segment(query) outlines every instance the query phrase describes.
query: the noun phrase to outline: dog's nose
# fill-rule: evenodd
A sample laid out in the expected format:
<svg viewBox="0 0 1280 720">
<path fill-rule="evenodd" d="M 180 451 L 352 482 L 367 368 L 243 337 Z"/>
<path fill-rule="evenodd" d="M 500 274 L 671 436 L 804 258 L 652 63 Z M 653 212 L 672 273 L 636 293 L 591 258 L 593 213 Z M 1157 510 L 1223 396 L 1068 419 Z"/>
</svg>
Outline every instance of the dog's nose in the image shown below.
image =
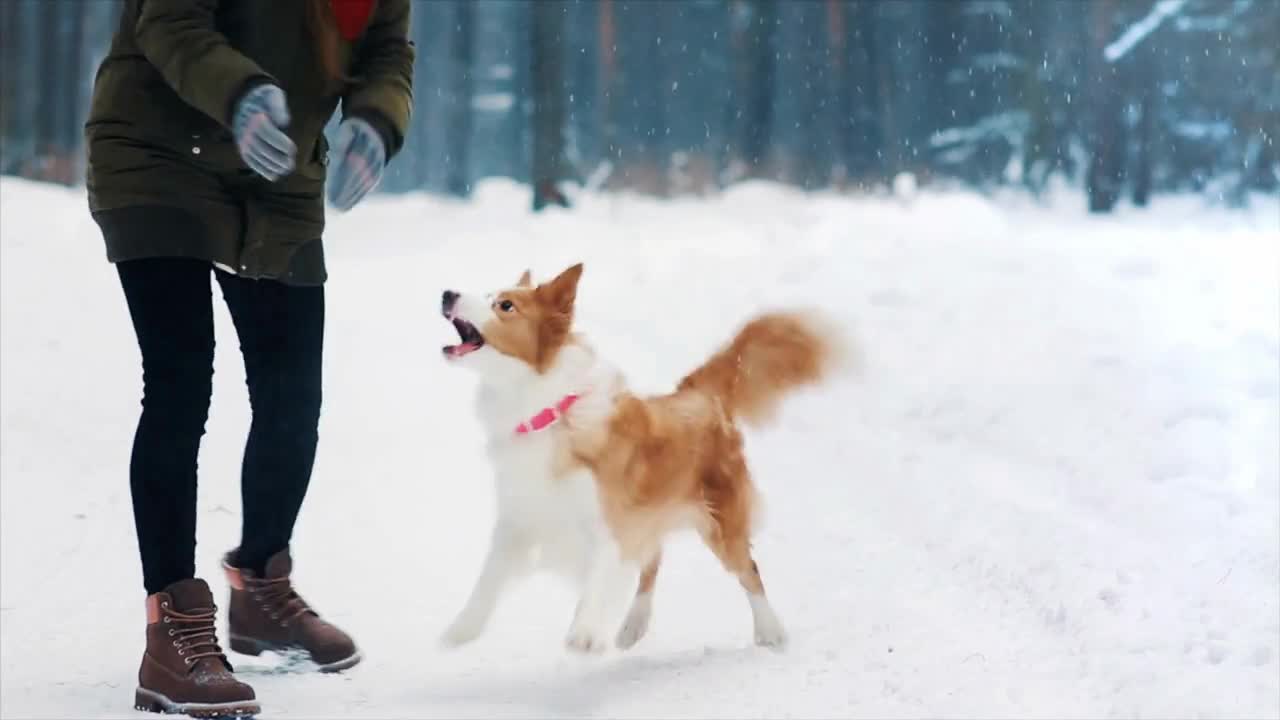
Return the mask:
<svg viewBox="0 0 1280 720">
<path fill-rule="evenodd" d="M 450 312 L 453 307 L 456 303 L 460 296 L 457 292 L 450 290 L 443 291 L 442 300 L 442 311 L 446 313 Z"/>
</svg>

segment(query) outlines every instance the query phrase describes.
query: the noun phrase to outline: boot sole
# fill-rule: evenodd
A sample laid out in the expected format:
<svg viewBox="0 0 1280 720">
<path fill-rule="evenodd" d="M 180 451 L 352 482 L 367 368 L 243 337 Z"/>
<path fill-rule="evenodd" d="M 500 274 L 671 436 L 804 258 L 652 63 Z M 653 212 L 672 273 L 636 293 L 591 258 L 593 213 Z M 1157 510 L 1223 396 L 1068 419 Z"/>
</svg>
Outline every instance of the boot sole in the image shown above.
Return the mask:
<svg viewBox="0 0 1280 720">
<path fill-rule="evenodd" d="M 301 653 L 309 658 L 309 654 L 303 648 L 275 644 L 239 635 L 231 634 L 229 640 L 229 646 L 235 653 L 256 657 L 267 651 L 283 654 Z M 362 659 L 361 653 L 357 650 L 349 657 L 325 664 L 316 663 L 317 669 L 323 673 L 334 673 L 348 669 L 358 664 Z"/>
<path fill-rule="evenodd" d="M 197 718 L 248 718 L 261 712 L 261 705 L 255 701 L 237 701 L 222 703 L 182 703 L 173 701 L 163 694 L 140 687 L 135 691 L 135 709 L 152 713 L 185 715 Z"/>
</svg>

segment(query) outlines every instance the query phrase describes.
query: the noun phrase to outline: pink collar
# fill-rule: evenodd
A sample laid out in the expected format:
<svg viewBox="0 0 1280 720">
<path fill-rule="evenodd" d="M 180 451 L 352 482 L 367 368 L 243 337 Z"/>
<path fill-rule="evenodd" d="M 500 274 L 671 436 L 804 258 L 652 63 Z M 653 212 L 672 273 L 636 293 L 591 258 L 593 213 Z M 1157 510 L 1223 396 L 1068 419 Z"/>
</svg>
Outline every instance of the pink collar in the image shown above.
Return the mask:
<svg viewBox="0 0 1280 720">
<path fill-rule="evenodd" d="M 578 394 L 568 394 L 552 407 L 546 407 L 527 420 L 516 426 L 515 431 L 516 435 L 523 435 L 542 430 L 551 425 L 566 413 L 579 398 Z"/>
</svg>

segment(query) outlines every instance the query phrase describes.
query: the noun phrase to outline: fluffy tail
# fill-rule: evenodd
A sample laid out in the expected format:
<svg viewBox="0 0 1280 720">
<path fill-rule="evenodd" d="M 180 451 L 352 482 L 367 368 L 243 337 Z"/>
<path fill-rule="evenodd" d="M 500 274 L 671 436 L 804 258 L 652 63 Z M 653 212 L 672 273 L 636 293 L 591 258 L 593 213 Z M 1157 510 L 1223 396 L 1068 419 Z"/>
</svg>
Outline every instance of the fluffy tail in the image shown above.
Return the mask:
<svg viewBox="0 0 1280 720">
<path fill-rule="evenodd" d="M 818 320 L 817 315 L 778 312 L 761 315 L 747 323 L 728 344 L 680 382 L 678 390 L 706 393 L 719 399 L 729 415 L 750 425 L 761 426 L 769 422 L 786 394 L 795 389 L 820 382 L 839 366 L 850 359 L 837 329 L 827 322 Z"/>
</svg>

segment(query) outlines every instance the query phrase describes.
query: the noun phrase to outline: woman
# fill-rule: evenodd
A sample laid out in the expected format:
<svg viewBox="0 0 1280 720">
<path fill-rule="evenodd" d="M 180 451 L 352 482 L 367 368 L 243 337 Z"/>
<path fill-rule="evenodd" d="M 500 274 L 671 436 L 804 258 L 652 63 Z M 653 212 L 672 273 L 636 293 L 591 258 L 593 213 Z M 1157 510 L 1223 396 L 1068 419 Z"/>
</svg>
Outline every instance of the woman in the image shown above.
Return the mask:
<svg viewBox="0 0 1280 720">
<path fill-rule="evenodd" d="M 321 400 L 325 265 L 321 241 L 329 150 L 322 131 L 341 102 L 342 110 L 327 198 L 340 211 L 354 206 L 375 186 L 387 161 L 401 148 L 410 116 L 414 49 L 409 40 L 410 0 L 127 0 L 120 26 L 96 79 L 87 124 L 89 205 L 119 276 L 141 352 L 144 392 L 130 463 L 130 481 L 147 601 L 147 634 L 135 704 L 147 710 L 226 715 L 259 712 L 253 689 L 236 680 L 215 634 L 215 602 L 194 568 L 198 450 L 210 403 L 214 346 L 211 273 L 216 279 L 239 336 L 253 416 L 242 464 L 243 525 L 240 546 L 226 555 L 231 649 L 255 655 L 266 649 L 300 651 L 324 670 L 344 670 L 360 660 L 352 638 L 314 612 L 291 587 L 290 537 L 312 473 Z"/>
</svg>

